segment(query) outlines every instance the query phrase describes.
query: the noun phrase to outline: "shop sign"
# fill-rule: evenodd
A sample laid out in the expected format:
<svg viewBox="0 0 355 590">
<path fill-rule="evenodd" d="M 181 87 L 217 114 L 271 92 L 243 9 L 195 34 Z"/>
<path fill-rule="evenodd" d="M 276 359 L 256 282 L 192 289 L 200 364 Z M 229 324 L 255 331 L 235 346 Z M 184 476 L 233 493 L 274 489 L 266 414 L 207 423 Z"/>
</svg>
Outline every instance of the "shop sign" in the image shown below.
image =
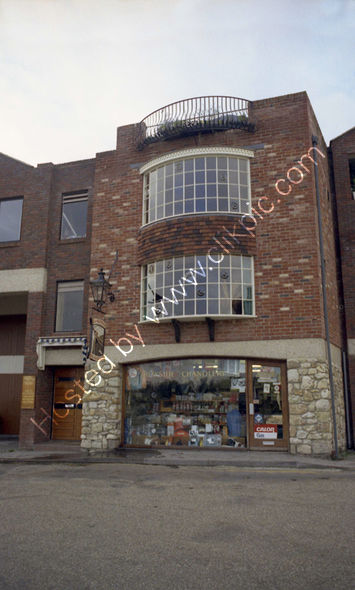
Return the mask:
<svg viewBox="0 0 355 590">
<path fill-rule="evenodd" d="M 257 439 L 276 439 L 277 437 L 277 425 L 271 424 L 254 424 L 254 438 Z"/>
<path fill-rule="evenodd" d="M 35 405 L 35 393 L 36 377 L 31 375 L 23 375 L 22 384 L 22 390 L 21 409 L 34 409 Z"/>
</svg>

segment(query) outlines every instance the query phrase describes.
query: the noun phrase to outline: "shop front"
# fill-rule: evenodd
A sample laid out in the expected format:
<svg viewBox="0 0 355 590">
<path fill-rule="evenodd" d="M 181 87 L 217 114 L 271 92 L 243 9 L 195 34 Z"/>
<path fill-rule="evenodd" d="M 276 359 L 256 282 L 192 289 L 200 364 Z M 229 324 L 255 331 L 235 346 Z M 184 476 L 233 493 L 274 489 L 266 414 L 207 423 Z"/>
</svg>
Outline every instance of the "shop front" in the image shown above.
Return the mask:
<svg viewBox="0 0 355 590">
<path fill-rule="evenodd" d="M 288 449 L 288 420 L 285 365 L 281 362 L 225 358 L 189 358 L 191 359 L 164 360 L 130 365 L 126 367 L 124 398 L 124 417 L 122 434 L 125 446 L 144 447 L 160 446 L 169 447 L 200 447 L 204 448 L 223 447 L 246 449 Z"/>
</svg>

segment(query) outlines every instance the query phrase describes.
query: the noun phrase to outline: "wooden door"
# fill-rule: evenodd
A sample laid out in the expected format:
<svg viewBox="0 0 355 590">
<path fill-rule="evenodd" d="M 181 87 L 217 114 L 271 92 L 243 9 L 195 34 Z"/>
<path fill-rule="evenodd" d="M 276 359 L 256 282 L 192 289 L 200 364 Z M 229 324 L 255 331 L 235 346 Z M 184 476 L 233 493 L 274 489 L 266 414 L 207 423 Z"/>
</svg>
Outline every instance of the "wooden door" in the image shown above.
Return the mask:
<svg viewBox="0 0 355 590">
<path fill-rule="evenodd" d="M 287 450 L 289 445 L 288 406 L 286 383 L 286 366 L 284 362 L 264 361 L 248 361 L 248 402 L 249 448 L 256 449 Z"/>
<path fill-rule="evenodd" d="M 22 389 L 22 374 L 0 374 L 0 434 L 15 435 L 19 434 L 20 418 L 21 395 Z"/>
<path fill-rule="evenodd" d="M 81 404 L 83 392 L 79 385 L 84 386 L 84 372 L 83 368 L 69 367 L 71 368 L 64 368 L 56 369 L 54 381 L 54 399 L 52 429 L 52 439 L 59 440 L 80 440 L 81 434 L 82 402 Z"/>
</svg>

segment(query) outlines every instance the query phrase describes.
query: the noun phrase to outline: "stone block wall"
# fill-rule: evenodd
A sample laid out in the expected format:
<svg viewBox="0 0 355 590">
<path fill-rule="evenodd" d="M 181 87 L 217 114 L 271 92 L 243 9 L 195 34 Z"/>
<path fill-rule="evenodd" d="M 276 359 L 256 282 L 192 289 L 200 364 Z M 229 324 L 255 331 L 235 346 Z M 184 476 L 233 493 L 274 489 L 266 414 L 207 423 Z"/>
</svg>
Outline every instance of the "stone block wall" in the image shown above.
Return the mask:
<svg viewBox="0 0 355 590">
<path fill-rule="evenodd" d="M 102 364 L 100 368 L 96 361 L 88 360 L 85 369 L 88 378 L 94 386 L 89 394 L 83 396 L 81 448 L 94 451 L 109 450 L 115 448 L 120 445 L 121 423 L 122 373 L 122 369 L 119 365 L 111 366 Z M 85 387 L 87 391 L 89 386 L 86 381 Z"/>
<path fill-rule="evenodd" d="M 288 361 L 287 365 L 288 373 L 288 389 L 290 432 L 290 453 L 297 454 L 330 455 L 334 449 L 331 399 L 329 379 L 327 364 L 324 360 L 310 358 L 306 360 Z M 341 368 L 333 364 L 333 368 L 337 422 L 337 430 L 339 450 L 344 450 L 346 445 L 344 411 L 343 381 Z"/>
</svg>

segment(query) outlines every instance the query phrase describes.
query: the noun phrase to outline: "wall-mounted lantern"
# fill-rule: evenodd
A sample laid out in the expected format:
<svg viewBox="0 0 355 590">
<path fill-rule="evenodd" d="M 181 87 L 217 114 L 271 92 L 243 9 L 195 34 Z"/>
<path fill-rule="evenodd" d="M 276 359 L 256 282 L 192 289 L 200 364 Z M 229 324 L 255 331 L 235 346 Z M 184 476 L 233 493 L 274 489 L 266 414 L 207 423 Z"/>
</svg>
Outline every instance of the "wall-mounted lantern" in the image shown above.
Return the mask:
<svg viewBox="0 0 355 590">
<path fill-rule="evenodd" d="M 107 297 L 111 303 L 115 300 L 115 296 L 112 292 L 112 286 L 109 281 L 105 278 L 105 274 L 102 267 L 98 273 L 98 278 L 94 280 L 90 281 L 90 285 L 95 305 L 95 310 L 103 314 L 102 309 L 103 306 L 106 302 Z"/>
</svg>

